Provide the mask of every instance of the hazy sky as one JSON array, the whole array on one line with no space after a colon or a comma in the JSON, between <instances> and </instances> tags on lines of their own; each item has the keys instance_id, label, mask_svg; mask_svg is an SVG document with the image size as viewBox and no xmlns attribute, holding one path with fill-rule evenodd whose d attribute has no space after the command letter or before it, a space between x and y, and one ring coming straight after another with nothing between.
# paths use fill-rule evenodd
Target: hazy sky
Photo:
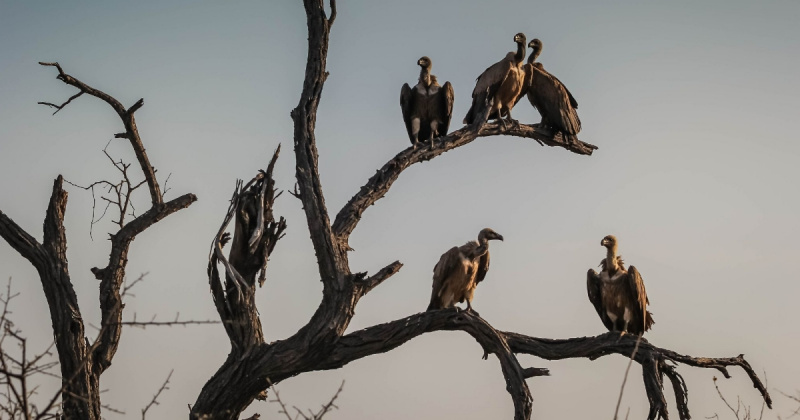
<instances>
[{"instance_id":1,"label":"hazy sky","mask_svg":"<svg viewBox=\"0 0 800 420\"><path fill-rule=\"evenodd\" d=\"M427 54L440 81L450 80L455 89L454 129L466 112L475 77L514 48L512 37L520 31L544 41L541 61L567 85L580 103L581 139L601 147L589 158L512 137L485 138L404 172L386 197L370 208L351 239L353 271L374 271L397 258L405 264L402 271L362 300L350 328L354 330L424 310L429 297L432 267L447 248L474 238L487 225L506 236L503 243L492 243L492 269L476 293L475 308L495 327L541 337L571 337L597 334L605 331L585 294L585 272L605 255L598 241L609 232L618 235L622 255L643 273L656 323L647 338L654 344L697 356L733 356L744 353L757 372L766 371L777 409L765 417L787 416L793 408L775 389L793 392L800 387L797 262L800 230L800 149L793 126L800 116L798 70L800 66L800 2L777 2L411 1L341 1L331 37L327 79L317 125L321 175L329 211L333 215L381 165L409 144L399 110L400 85L418 79L417 58ZM115 113L98 99L82 97L55 116L36 101L61 102L76 92L37 61L59 61L68 73L130 105L146 99L136 118L146 147L162 181L170 174L168 199L192 191L200 200L139 236L130 251L129 278L150 272L127 304L126 315L217 319L205 276L209 245L223 217L236 178L248 178L265 166L274 148L282 142L285 148L275 174L280 189L294 186L291 109L298 103L306 56L305 16L300 1L91 1L55 2L0 0L0 208L38 239L53 179L59 174L80 185L115 174L100 150L122 127ZM496 358L483 361L481 347L463 332L426 334L389 353L357 361L337 371L307 374L281 383L282 396L292 405L316 407L346 378L345 389L330 419L511 418L512 408ZM230 345L221 325L190 328L125 330L113 365L102 378L105 402L136 417L172 368L172 383L151 418L181 418L228 352ZM300 202L285 193L277 202L277 213L288 218L288 234L273 253L265 287L257 293L266 339L286 338L304 324L319 304L321 285ZM611 418L626 363L625 357L551 362L521 355L523 365L551 368L552 377L531 379L535 418ZM85 321L98 325L97 283L88 268L107 264L109 221L96 225L90 240L91 194L70 186L66 221L70 266ZM13 317L38 349L53 339L46 302L35 270L8 245L0 241L0 279L11 277L19 292ZM691 412L697 419L727 410L717 397L711 378L719 372L680 367L689 387ZM646 417L647 405L639 367L634 365L623 402L634 418ZM741 370L731 369L733 379L720 382L722 391L760 409L760 397ZM524 123L539 122L539 115L523 100L513 114ZM115 156L133 160L128 144L117 140L108 148ZM248 410L276 419L277 407L259 401ZM147 208L149 196L142 190L137 208Z\"/></svg>"}]
</instances>

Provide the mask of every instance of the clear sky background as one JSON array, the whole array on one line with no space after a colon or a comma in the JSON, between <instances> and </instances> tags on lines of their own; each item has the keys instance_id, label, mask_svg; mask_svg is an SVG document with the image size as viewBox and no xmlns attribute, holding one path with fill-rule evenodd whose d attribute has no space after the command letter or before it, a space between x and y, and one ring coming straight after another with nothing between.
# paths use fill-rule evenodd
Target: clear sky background
<instances>
[{"instance_id":1,"label":"clear sky background","mask_svg":"<svg viewBox=\"0 0 800 420\"><path fill-rule=\"evenodd\" d=\"M766 371L777 409L764 417L787 416L794 408L775 389L793 392L800 387L798 285L800 148L793 125L800 116L798 70L800 66L800 3L720 1L631 2L557 1L350 1L341 1L331 37L328 70L317 126L321 175L329 211L333 215L379 167L409 144L399 110L399 88L418 79L417 58L427 54L440 81L453 82L456 98L452 128L460 128L476 75L514 49L512 38L517 31L544 41L541 62L567 85L580 103L581 139L601 147L589 158L514 137L485 138L404 172L385 198L368 210L351 240L353 271L374 271L397 258L405 264L400 272L360 302L351 331L425 310L429 298L432 268L444 250L474 238L487 225L506 236L503 243L492 243L492 269L476 295L475 308L495 327L541 337L561 338L600 334L605 330L585 294L585 272L603 258L602 236L617 234L622 255L643 273L656 323L647 338L654 344L697 356L733 356L744 353L757 372ZM236 178L249 178L266 165L278 142L285 146L275 174L280 189L294 186L291 109L297 104L304 74L307 34L301 1L91 1L55 2L0 0L0 209L38 238L54 177L60 174L79 185L115 175L101 150L122 126L113 111L99 100L83 96L57 115L36 101L61 102L76 92L37 61L59 61L68 73L130 105L146 98L136 118L146 147L162 181L170 174L168 199L192 191L200 200L139 236L131 248L128 276L150 273L126 305L126 317L217 319L205 275L209 245L224 215ZM347 381L332 419L511 418L512 408L496 358L483 361L481 347L463 332L426 334L389 353L357 361L337 371L305 374L280 384L283 398L293 406L316 407ZM202 386L224 360L230 345L221 325L189 328L126 329L112 367L102 376L105 402L136 417L172 368L172 382L150 418L184 418ZM321 301L321 286L300 202L285 193L277 202L277 214L288 218L288 232L272 256L267 282L257 299L267 340L285 339L305 323ZM552 377L531 379L535 418L611 418L627 360L623 357L549 362L522 355L522 364L550 368ZM109 218L90 234L91 194L71 186L66 219L70 267L85 321L99 324L97 284L88 269L107 263ZM46 302L35 270L4 242L0 242L0 277L21 292L13 317L38 349L53 339ZM697 418L726 412L711 382L717 371L679 367L689 386L691 413ZM644 418L648 409L638 364L633 366L623 402L634 418ZM760 398L740 369L731 369L734 378L719 383L724 393L760 409ZM539 115L524 99L513 114L524 123L539 122ZM277 406L258 401L247 410L277 419ZM128 144L115 139L109 149L117 157L134 160ZM142 210L150 203L144 189L136 202ZM108 420L125 417L106 411Z\"/></svg>"}]
</instances>

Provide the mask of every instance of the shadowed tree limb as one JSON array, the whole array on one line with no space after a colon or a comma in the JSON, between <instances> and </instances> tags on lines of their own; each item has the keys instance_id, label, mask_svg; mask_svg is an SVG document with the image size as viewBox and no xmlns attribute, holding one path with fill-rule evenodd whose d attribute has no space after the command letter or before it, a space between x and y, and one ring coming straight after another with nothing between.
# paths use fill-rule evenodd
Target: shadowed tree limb
<instances>
[{"instance_id":1,"label":"shadowed tree limb","mask_svg":"<svg viewBox=\"0 0 800 420\"><path fill-rule=\"evenodd\" d=\"M121 119L125 128L125 132L116 134L116 138L125 138L129 140L147 182L151 197L152 205L157 206L163 202L163 197L155 175L155 170L150 163L136 125L134 114L144 103L143 99L139 99L134 105L127 109L117 100L104 92L87 85L79 80L65 73L58 62L39 62L40 65L56 67L59 73L57 79L80 90L81 91L60 106L44 102L38 102L41 104L56 107L57 112L83 93L99 98L111 106Z\"/></svg>"},{"instance_id":2,"label":"shadowed tree limb","mask_svg":"<svg viewBox=\"0 0 800 420\"><path fill-rule=\"evenodd\" d=\"M380 168L356 194L343 207L337 215L333 227L334 233L345 245L364 212L369 207L384 196L403 171L413 164L428 161L448 151L468 144L480 137L504 135L533 139L544 145L559 146L579 155L591 155L597 147L588 143L565 141L560 134L554 138L552 133L535 125L520 124L519 127L510 127L506 129L496 123L486 123L476 132L473 127L467 126L442 137L434 139L433 147L424 147L418 148L410 147L402 151Z\"/></svg>"}]
</instances>

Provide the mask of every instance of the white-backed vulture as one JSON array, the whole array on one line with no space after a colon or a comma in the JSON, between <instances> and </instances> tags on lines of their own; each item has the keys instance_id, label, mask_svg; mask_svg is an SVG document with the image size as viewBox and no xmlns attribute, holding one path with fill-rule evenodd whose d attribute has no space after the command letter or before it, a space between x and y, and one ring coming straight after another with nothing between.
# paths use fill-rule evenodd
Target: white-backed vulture
<instances>
[{"instance_id":1,"label":"white-backed vulture","mask_svg":"<svg viewBox=\"0 0 800 420\"><path fill-rule=\"evenodd\" d=\"M632 264L626 271L622 258L616 254L617 250L617 239L612 235L608 235L601 240L601 245L607 248L607 257L601 261L600 266L603 270L599 274L592 269L587 272L587 288L589 299L594 306L601 320L609 331L620 331L622 335L626 332L639 335L650 329L654 322L652 315L646 308L649 303L642 277Z\"/></svg>"},{"instance_id":2,"label":"white-backed vulture","mask_svg":"<svg viewBox=\"0 0 800 420\"><path fill-rule=\"evenodd\" d=\"M560 80L546 71L541 63L535 61L543 49L540 39L534 39L528 45L533 49L528 61L528 67L531 72L531 77L527 96L530 102L538 111L542 118L540 125L562 133L567 142L577 140L577 135L581 128L580 120L577 114L578 103L573 96Z\"/></svg>"},{"instance_id":3,"label":"white-backed vulture","mask_svg":"<svg viewBox=\"0 0 800 420\"><path fill-rule=\"evenodd\" d=\"M511 116L511 112L522 89L524 78L522 66L526 51L526 38L524 34L519 33L515 35L514 40L517 44L517 51L508 53L505 58L486 69L478 78L472 94L472 104L463 122L469 125L476 124L480 126L489 118L494 118L506 127L508 121L518 124Z\"/></svg>"},{"instance_id":4,"label":"white-backed vulture","mask_svg":"<svg viewBox=\"0 0 800 420\"><path fill-rule=\"evenodd\" d=\"M484 279L489 268L490 258L488 240L503 240L502 236L488 227L480 231L477 241L471 241L461 246L453 247L441 256L433 271L433 282L431 298L427 310L441 309L454 307L456 303L467 301L467 310L473 311L471 303L476 286Z\"/></svg>"},{"instance_id":5,"label":"white-backed vulture","mask_svg":"<svg viewBox=\"0 0 800 420\"><path fill-rule=\"evenodd\" d=\"M451 120L454 97L453 87L449 82L445 82L444 86L440 86L435 76L431 74L432 61L427 56L423 56L417 63L421 68L418 84L412 89L407 83L402 86L400 101L403 117L411 143L416 147L420 141L430 141L433 145L433 139L447 134Z\"/></svg>"}]
</instances>

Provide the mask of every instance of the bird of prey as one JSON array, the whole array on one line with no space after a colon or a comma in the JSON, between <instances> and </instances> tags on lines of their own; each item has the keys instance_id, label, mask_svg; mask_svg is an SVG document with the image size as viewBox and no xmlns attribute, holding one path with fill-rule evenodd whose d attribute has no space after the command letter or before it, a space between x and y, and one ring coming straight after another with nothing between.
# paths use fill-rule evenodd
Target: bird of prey
<instances>
[{"instance_id":1,"label":"bird of prey","mask_svg":"<svg viewBox=\"0 0 800 420\"><path fill-rule=\"evenodd\" d=\"M421 68L418 84L411 88L406 82L401 89L400 103L404 121L411 143L416 148L421 141L430 141L433 146L433 139L447 134L451 120L454 97L453 87L449 82L445 82L444 86L440 86L435 76L431 74L432 63L430 58L424 56L416 62Z\"/></svg>"},{"instance_id":2,"label":"bird of prey","mask_svg":"<svg viewBox=\"0 0 800 420\"><path fill-rule=\"evenodd\" d=\"M503 236L488 228L480 231L477 241L471 241L461 246L455 246L443 254L434 268L432 292L428 310L448 308L454 307L456 303L467 301L467 310L473 311L471 303L476 286L484 279L489 268L490 259L489 252L489 240L503 240Z\"/></svg>"},{"instance_id":3,"label":"bird of prey","mask_svg":"<svg viewBox=\"0 0 800 420\"><path fill-rule=\"evenodd\" d=\"M519 33L514 36L514 40L517 44L517 52L508 52L505 58L486 69L478 78L472 94L473 102L464 120L464 124L481 126L489 118L496 118L505 128L508 122L518 124L511 116L511 110L514 106L522 89L524 81L524 72L522 65L526 51L526 38L524 34Z\"/></svg>"},{"instance_id":4,"label":"bird of prey","mask_svg":"<svg viewBox=\"0 0 800 420\"><path fill-rule=\"evenodd\" d=\"M534 62L542 50L542 42L538 39L534 39L527 45L533 49L525 68L530 74L527 91L527 96L530 102L538 111L542 118L540 126L552 129L557 133L561 132L564 138L569 142L577 141L577 135L581 128L580 120L577 114L578 103L570 92L560 80L545 70L540 62Z\"/></svg>"},{"instance_id":5,"label":"bird of prey","mask_svg":"<svg viewBox=\"0 0 800 420\"><path fill-rule=\"evenodd\" d=\"M617 255L617 240L615 236L609 235L601 240L601 245L607 248L607 257L601 261L600 266L602 270L599 274L592 269L587 272L587 288L589 299L594 306L601 320L609 331L620 331L622 336L626 331L639 336L650 329L654 322L652 315L647 309L649 302L641 275L632 264L626 271L622 258Z\"/></svg>"}]
</instances>

